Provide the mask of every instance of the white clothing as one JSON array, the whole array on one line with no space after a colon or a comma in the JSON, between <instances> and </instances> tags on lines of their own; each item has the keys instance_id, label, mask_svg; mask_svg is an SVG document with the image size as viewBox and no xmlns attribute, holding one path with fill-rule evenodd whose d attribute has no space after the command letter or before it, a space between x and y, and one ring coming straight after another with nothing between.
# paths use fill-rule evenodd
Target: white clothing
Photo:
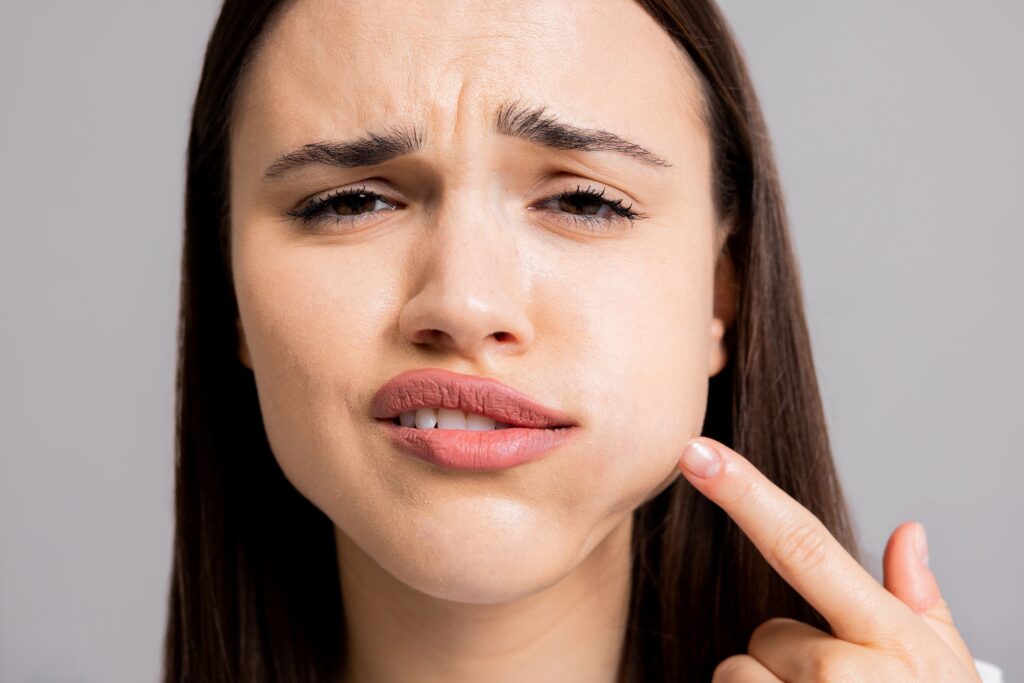
<instances>
[{"instance_id":1,"label":"white clothing","mask_svg":"<svg viewBox=\"0 0 1024 683\"><path fill-rule=\"evenodd\" d=\"M980 660L974 659L975 666L983 683L1004 683L1001 669L993 664Z\"/></svg>"}]
</instances>

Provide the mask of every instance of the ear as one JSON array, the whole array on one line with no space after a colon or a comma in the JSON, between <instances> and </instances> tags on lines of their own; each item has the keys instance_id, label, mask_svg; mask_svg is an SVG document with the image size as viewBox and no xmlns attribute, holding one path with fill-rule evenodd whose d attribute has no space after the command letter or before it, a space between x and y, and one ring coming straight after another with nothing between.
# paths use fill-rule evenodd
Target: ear
<instances>
[{"instance_id":1,"label":"ear","mask_svg":"<svg viewBox=\"0 0 1024 683\"><path fill-rule=\"evenodd\" d=\"M251 359L240 317L236 317L236 325L238 340L238 356L241 363L250 370L252 370L252 366Z\"/></svg>"},{"instance_id":2,"label":"ear","mask_svg":"<svg viewBox=\"0 0 1024 683\"><path fill-rule=\"evenodd\" d=\"M710 335L708 376L711 377L719 373L727 363L729 354L725 339L726 331L732 327L735 321L738 295L738 285L733 262L727 248L719 248L714 275L714 292L713 315L710 327Z\"/></svg>"}]
</instances>

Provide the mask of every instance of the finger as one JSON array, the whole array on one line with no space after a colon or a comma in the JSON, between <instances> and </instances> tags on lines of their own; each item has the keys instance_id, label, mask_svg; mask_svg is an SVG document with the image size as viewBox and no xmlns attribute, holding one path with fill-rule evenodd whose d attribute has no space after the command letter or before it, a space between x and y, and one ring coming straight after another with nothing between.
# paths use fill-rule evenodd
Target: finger
<instances>
[{"instance_id":1,"label":"finger","mask_svg":"<svg viewBox=\"0 0 1024 683\"><path fill-rule=\"evenodd\" d=\"M912 612L888 592L847 552L815 516L768 479L741 455L712 439L701 437L691 442L680 461L680 468L686 477L698 490L723 509L747 535L773 568L827 620L838 638L851 642L865 645L893 641L893 635L918 626ZM705 476L687 466L710 461L718 462Z\"/></svg>"},{"instance_id":2,"label":"finger","mask_svg":"<svg viewBox=\"0 0 1024 683\"><path fill-rule=\"evenodd\" d=\"M966 665L973 667L973 658L968 647L954 624L950 610L942 595L936 578L928 565L927 541L923 525L911 520L900 525L889 538L883 558L884 587L918 614Z\"/></svg>"},{"instance_id":3,"label":"finger","mask_svg":"<svg viewBox=\"0 0 1024 683\"><path fill-rule=\"evenodd\" d=\"M790 618L774 618L760 624L752 633L748 646L748 652L774 674L785 681L864 680L874 680L878 663L868 658L876 655L862 647L836 638L808 624Z\"/></svg>"},{"instance_id":4,"label":"finger","mask_svg":"<svg viewBox=\"0 0 1024 683\"><path fill-rule=\"evenodd\" d=\"M738 654L730 657L720 662L713 672L712 683L784 683L778 677L765 667L752 656L745 654Z\"/></svg>"},{"instance_id":5,"label":"finger","mask_svg":"<svg viewBox=\"0 0 1024 683\"><path fill-rule=\"evenodd\" d=\"M928 569L923 555L916 546L917 540L918 523L910 521L900 525L889 538L883 558L884 586L888 590L916 613L921 614L929 608L938 592L938 587L933 575Z\"/></svg>"}]
</instances>

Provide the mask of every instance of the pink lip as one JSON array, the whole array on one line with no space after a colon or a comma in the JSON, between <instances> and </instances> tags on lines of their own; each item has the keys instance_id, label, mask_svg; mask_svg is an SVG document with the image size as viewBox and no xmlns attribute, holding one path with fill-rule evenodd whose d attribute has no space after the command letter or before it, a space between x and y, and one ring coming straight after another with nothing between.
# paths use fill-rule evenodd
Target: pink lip
<instances>
[{"instance_id":1,"label":"pink lip","mask_svg":"<svg viewBox=\"0 0 1024 683\"><path fill-rule=\"evenodd\" d=\"M428 368L401 373L384 384L374 397L372 412L385 429L393 444L415 456L443 467L466 470L492 470L512 467L536 460L578 433L575 421L563 412L543 405L495 380ZM480 414L510 425L507 429L484 431L409 428L394 424L393 419L401 413L425 407L441 407Z\"/></svg>"}]
</instances>

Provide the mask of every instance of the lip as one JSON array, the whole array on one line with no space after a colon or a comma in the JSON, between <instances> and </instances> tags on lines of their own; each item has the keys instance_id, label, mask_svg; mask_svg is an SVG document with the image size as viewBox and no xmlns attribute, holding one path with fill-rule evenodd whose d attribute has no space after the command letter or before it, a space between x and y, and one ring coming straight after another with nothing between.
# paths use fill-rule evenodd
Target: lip
<instances>
[{"instance_id":1,"label":"lip","mask_svg":"<svg viewBox=\"0 0 1024 683\"><path fill-rule=\"evenodd\" d=\"M372 413L384 429L394 445L416 457L446 468L465 470L492 470L509 468L539 459L574 436L579 430L576 421L562 411L544 405L494 379L466 375L441 369L427 368L404 372L387 381L373 397ZM445 408L480 414L510 425L506 429L483 431L436 429L417 429L394 424L393 419L401 413L426 407Z\"/></svg>"}]
</instances>

